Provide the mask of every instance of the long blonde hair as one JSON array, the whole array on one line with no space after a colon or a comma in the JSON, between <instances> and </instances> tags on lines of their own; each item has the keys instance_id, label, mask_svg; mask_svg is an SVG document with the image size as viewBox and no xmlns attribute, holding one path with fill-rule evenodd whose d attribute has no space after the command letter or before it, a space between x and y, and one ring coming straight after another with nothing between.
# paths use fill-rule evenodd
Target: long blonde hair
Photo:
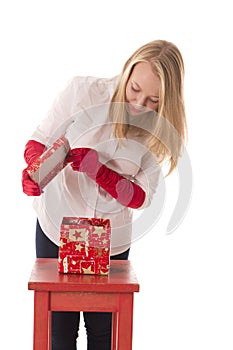
<instances>
[{"instance_id":1,"label":"long blonde hair","mask_svg":"<svg viewBox=\"0 0 233 350\"><path fill-rule=\"evenodd\" d=\"M147 146L156 156L162 162L167 159L170 165L168 174L170 174L177 165L178 159L180 157L187 134L187 130L183 92L184 68L183 60L179 50L173 43L163 40L155 40L144 45L134 52L130 58L126 62L121 73L111 102L110 113L110 117L114 124L114 136L120 139L126 138L130 128L127 122L127 113L125 108L126 96L125 94L126 86L135 65L140 62L150 62L153 71L160 79L159 103L157 112L155 112L156 118L155 128L151 132L147 142Z\"/></svg>"}]
</instances>

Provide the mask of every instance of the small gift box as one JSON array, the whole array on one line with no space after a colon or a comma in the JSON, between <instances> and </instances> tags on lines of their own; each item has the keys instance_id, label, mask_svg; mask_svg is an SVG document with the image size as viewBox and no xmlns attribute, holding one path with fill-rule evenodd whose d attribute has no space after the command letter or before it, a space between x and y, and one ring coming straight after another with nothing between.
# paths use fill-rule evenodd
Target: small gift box
<instances>
[{"instance_id":1,"label":"small gift box","mask_svg":"<svg viewBox=\"0 0 233 350\"><path fill-rule=\"evenodd\" d=\"M109 219L95 218L71 217L64 217L60 227L60 241L58 265L58 271L61 273L94 274L103 275L107 275L109 271L110 253L110 242L111 228Z\"/></svg>"},{"instance_id":2,"label":"small gift box","mask_svg":"<svg viewBox=\"0 0 233 350\"><path fill-rule=\"evenodd\" d=\"M69 143L67 139L63 136L54 142L54 144L49 148L33 163L29 166L27 171L29 175L39 186L41 190L64 168L67 164L65 159L70 149Z\"/></svg>"}]
</instances>

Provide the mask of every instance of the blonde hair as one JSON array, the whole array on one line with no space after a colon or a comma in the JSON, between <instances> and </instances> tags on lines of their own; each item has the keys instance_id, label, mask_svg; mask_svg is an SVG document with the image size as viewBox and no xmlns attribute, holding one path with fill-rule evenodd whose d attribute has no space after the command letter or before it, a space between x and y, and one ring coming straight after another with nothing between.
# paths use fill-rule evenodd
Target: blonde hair
<instances>
[{"instance_id":1,"label":"blonde hair","mask_svg":"<svg viewBox=\"0 0 233 350\"><path fill-rule=\"evenodd\" d=\"M135 65L140 62L150 62L153 71L160 79L159 103L157 113L155 111L156 121L154 130L150 132L150 136L147 142L147 146L156 156L161 162L168 159L170 166L168 174L170 174L177 165L178 159L180 157L187 133L187 129L183 93L184 65L181 53L173 43L162 40L155 40L144 45L134 52L132 56L127 60L120 75L111 103L110 112L110 117L114 124L114 136L120 139L127 137L130 127L127 122L127 113L125 108L126 96L125 94L126 86Z\"/></svg>"}]
</instances>

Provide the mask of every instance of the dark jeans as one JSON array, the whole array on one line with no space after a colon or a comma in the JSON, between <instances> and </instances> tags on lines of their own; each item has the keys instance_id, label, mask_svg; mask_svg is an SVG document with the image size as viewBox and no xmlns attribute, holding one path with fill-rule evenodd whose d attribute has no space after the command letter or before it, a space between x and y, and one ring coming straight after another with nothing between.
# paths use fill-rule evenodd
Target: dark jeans
<instances>
[{"instance_id":1,"label":"dark jeans","mask_svg":"<svg viewBox=\"0 0 233 350\"><path fill-rule=\"evenodd\" d=\"M78 312L52 312L52 350L76 350L76 340L78 336L80 313ZM112 314L107 312L103 313L97 312L85 312L83 313L87 336L87 350L111 350L111 336ZM37 220L36 231L36 254L37 258L58 258L58 253L59 247L49 240L42 230ZM111 260L127 260L129 255L129 249L121 254L115 256L111 256Z\"/></svg>"}]
</instances>

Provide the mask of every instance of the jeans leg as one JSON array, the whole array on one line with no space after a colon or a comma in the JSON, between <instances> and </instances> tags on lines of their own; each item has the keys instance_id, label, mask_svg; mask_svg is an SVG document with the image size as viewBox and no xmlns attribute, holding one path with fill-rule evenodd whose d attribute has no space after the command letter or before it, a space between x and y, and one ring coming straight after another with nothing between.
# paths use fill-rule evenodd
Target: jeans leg
<instances>
[{"instance_id":1,"label":"jeans leg","mask_svg":"<svg viewBox=\"0 0 233 350\"><path fill-rule=\"evenodd\" d=\"M37 258L58 258L59 249L57 245L55 244L46 236L41 227L38 220L37 219L36 228L36 254Z\"/></svg>"},{"instance_id":2,"label":"jeans leg","mask_svg":"<svg viewBox=\"0 0 233 350\"><path fill-rule=\"evenodd\" d=\"M87 350L111 350L111 323L112 313L104 312L84 312L84 318L87 334Z\"/></svg>"},{"instance_id":3,"label":"jeans leg","mask_svg":"<svg viewBox=\"0 0 233 350\"><path fill-rule=\"evenodd\" d=\"M87 350L111 350L111 346L112 324L112 313L108 312L84 312L84 320L87 333ZM111 260L127 260L129 255L129 250L115 256L111 256Z\"/></svg>"},{"instance_id":4,"label":"jeans leg","mask_svg":"<svg viewBox=\"0 0 233 350\"><path fill-rule=\"evenodd\" d=\"M130 249L129 249L124 252L117 255L111 256L110 259L113 260L128 260Z\"/></svg>"},{"instance_id":5,"label":"jeans leg","mask_svg":"<svg viewBox=\"0 0 233 350\"><path fill-rule=\"evenodd\" d=\"M53 312L52 315L52 350L76 350L76 343L78 335L79 324L80 314L79 312Z\"/></svg>"}]
</instances>

